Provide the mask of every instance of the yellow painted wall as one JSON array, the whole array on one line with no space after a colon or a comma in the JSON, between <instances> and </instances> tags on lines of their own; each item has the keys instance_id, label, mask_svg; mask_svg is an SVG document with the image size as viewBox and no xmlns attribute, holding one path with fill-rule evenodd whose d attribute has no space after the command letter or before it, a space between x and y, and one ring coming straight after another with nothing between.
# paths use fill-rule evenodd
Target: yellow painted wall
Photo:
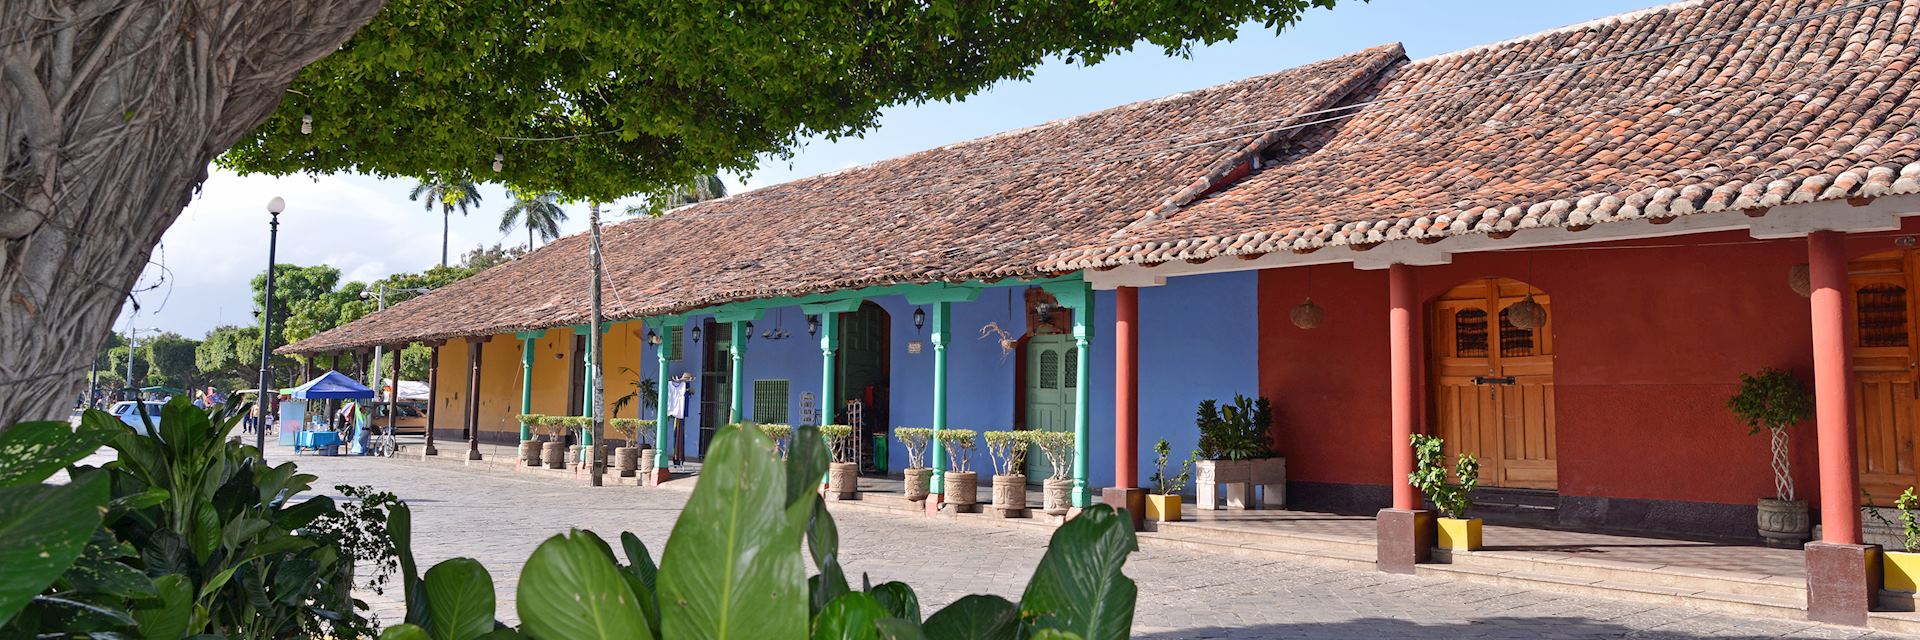
<instances>
[{"instance_id":1,"label":"yellow painted wall","mask_svg":"<svg viewBox=\"0 0 1920 640\"><path fill-rule=\"evenodd\" d=\"M532 413L547 415L577 415L578 407L570 406L571 367L576 355L573 349L574 335L570 328L547 329L545 336L535 340L535 360L533 370L533 384Z\"/></svg>"},{"instance_id":2,"label":"yellow painted wall","mask_svg":"<svg viewBox=\"0 0 1920 640\"><path fill-rule=\"evenodd\" d=\"M638 379L650 376L650 371L640 367L640 348L644 331L637 321L613 325L605 336L602 352L605 360L603 370L605 378L603 389L605 405L611 407L621 397L634 392ZM611 417L638 418L640 403L637 399L628 403Z\"/></svg>"},{"instance_id":3,"label":"yellow painted wall","mask_svg":"<svg viewBox=\"0 0 1920 640\"><path fill-rule=\"evenodd\" d=\"M468 343L458 339L448 341L438 348L438 362L436 378L434 428L437 438L457 438L459 430L463 428L465 415L467 367L466 356Z\"/></svg>"},{"instance_id":4,"label":"yellow painted wall","mask_svg":"<svg viewBox=\"0 0 1920 640\"><path fill-rule=\"evenodd\" d=\"M522 343L511 334L498 335L484 344L481 363L480 411L478 425L483 432L509 432L514 435L506 440L516 440L519 427L516 417L519 412L521 383Z\"/></svg>"},{"instance_id":5,"label":"yellow painted wall","mask_svg":"<svg viewBox=\"0 0 1920 640\"><path fill-rule=\"evenodd\" d=\"M518 433L519 426L523 341L511 334L498 335L483 345L479 421L482 432ZM550 415L579 415L579 408L570 401L573 365L580 354L575 352L575 330L563 327L550 329L534 342L531 413ZM603 346L606 406L611 407L617 399L635 391L638 379L654 376L654 368L640 360L644 330L638 322L616 324L604 334ZM440 350L435 433L441 437L455 437L464 424L469 372L468 340L452 338ZM614 417L638 417L640 402L630 400Z\"/></svg>"}]
</instances>

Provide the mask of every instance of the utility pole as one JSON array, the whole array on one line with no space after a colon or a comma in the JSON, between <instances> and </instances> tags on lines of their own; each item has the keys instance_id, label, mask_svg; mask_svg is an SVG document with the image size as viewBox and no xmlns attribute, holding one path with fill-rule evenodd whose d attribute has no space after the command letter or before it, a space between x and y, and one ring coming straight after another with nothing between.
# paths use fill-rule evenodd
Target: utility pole
<instances>
[{"instance_id":1,"label":"utility pole","mask_svg":"<svg viewBox=\"0 0 1920 640\"><path fill-rule=\"evenodd\" d=\"M601 287L601 263L600 204L594 201L590 208L590 221L591 239L589 253L591 280L589 337L591 394L592 422L592 442L590 482L592 486L602 486L605 467L605 456L600 453L604 448L605 417L603 397L601 334L602 312Z\"/></svg>"}]
</instances>

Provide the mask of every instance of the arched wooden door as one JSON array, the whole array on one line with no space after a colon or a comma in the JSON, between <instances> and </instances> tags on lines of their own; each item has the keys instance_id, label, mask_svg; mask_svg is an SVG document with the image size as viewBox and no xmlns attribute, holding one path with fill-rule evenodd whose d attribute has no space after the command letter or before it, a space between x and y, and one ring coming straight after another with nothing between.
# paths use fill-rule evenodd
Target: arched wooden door
<instances>
[{"instance_id":1,"label":"arched wooden door","mask_svg":"<svg viewBox=\"0 0 1920 640\"><path fill-rule=\"evenodd\" d=\"M1914 426L1920 403L1916 401L1916 345L1912 319L1915 315L1913 296L1916 254L1909 250L1873 255L1850 263L1847 308L1851 326L1854 418L1856 424L1859 473L1862 487L1876 505L1889 505L1905 488L1920 483L1915 464Z\"/></svg>"},{"instance_id":2,"label":"arched wooden door","mask_svg":"<svg viewBox=\"0 0 1920 640\"><path fill-rule=\"evenodd\" d=\"M1519 281L1493 277L1457 286L1432 304L1429 340L1432 415L1435 432L1445 440L1448 469L1461 451L1474 455L1481 464L1480 485L1499 487L1557 490L1552 331L1554 314L1548 295ZM1508 308L1528 295L1548 310L1546 325L1530 330L1511 325Z\"/></svg>"}]
</instances>

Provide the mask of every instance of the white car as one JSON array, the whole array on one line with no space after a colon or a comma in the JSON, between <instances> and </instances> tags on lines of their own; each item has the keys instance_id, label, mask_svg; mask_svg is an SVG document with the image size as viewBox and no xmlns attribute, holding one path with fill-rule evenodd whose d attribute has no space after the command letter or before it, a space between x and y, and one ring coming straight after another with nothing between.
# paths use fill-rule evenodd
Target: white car
<instances>
[{"instance_id":1,"label":"white car","mask_svg":"<svg viewBox=\"0 0 1920 640\"><path fill-rule=\"evenodd\" d=\"M110 408L109 413L142 435L152 435L141 415L135 401L122 401L116 403ZM147 418L154 427L158 427L161 421L160 412L165 403L156 401L144 401Z\"/></svg>"}]
</instances>

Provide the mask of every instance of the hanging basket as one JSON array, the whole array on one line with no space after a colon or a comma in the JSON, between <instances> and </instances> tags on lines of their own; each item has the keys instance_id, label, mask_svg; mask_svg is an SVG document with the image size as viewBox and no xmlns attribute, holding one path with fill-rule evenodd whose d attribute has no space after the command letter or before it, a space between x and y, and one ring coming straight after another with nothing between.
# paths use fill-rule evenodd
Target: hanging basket
<instances>
[{"instance_id":1,"label":"hanging basket","mask_svg":"<svg viewBox=\"0 0 1920 640\"><path fill-rule=\"evenodd\" d=\"M1307 298L1304 302L1290 310L1290 318L1293 324L1299 328L1311 330L1320 326L1324 316L1323 310L1312 302L1311 298Z\"/></svg>"},{"instance_id":2,"label":"hanging basket","mask_svg":"<svg viewBox=\"0 0 1920 640\"><path fill-rule=\"evenodd\" d=\"M1508 322L1515 327L1526 330L1536 329L1544 325L1547 319L1546 308L1534 301L1530 292L1523 300L1512 305L1506 309Z\"/></svg>"},{"instance_id":3,"label":"hanging basket","mask_svg":"<svg viewBox=\"0 0 1920 640\"><path fill-rule=\"evenodd\" d=\"M1811 293L1810 274L1809 264L1801 263L1789 268L1789 288L1803 298L1809 298Z\"/></svg>"}]
</instances>

